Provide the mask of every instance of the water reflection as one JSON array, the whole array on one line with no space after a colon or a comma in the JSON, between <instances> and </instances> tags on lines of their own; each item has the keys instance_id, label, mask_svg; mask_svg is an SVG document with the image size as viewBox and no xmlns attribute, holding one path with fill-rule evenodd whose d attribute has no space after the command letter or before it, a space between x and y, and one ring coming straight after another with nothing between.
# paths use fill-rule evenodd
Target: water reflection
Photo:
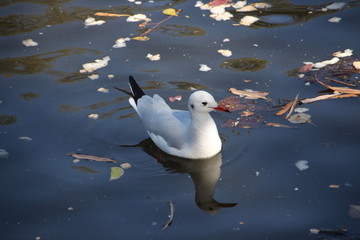
<instances>
[{"instance_id":1,"label":"water reflection","mask_svg":"<svg viewBox=\"0 0 360 240\"><path fill-rule=\"evenodd\" d=\"M197 27L193 26L181 25L169 24L159 28L157 31L158 32L165 34L169 36L185 37L190 36L199 36L206 35L206 31L203 30Z\"/></svg>"},{"instance_id":2,"label":"water reflection","mask_svg":"<svg viewBox=\"0 0 360 240\"><path fill-rule=\"evenodd\" d=\"M291 3L289 0L270 0L265 2L272 4L272 7L260 11L248 12L237 12L234 10L229 10L234 16L231 20L235 21L236 23L240 22L240 19L247 15L258 17L260 20L250 26L253 28L275 28L292 25L299 24L310 21L316 18L326 15L330 15L335 12L339 12L351 8L358 7L360 3L360 0L351 1L347 3L346 7L340 9L334 10L323 10L325 7L334 2L330 1L327 3L315 5L303 5Z\"/></svg>"},{"instance_id":3,"label":"water reflection","mask_svg":"<svg viewBox=\"0 0 360 240\"><path fill-rule=\"evenodd\" d=\"M220 67L226 68L228 70L240 72L245 71L250 71L255 72L265 68L268 61L256 58L237 58L239 59L234 59L224 60L222 64L220 64Z\"/></svg>"},{"instance_id":4,"label":"water reflection","mask_svg":"<svg viewBox=\"0 0 360 240\"><path fill-rule=\"evenodd\" d=\"M0 59L0 63L1 67L0 73L7 77L18 75L32 74L41 73L49 73L53 75L57 75L64 76L65 72L56 71L52 70L54 67L54 62L59 59L65 57L75 55L85 54L90 52L95 54L99 54L102 52L86 48L69 48L61 50L48 52L31 56L22 57L8 58ZM84 78L84 75L81 77Z\"/></svg>"},{"instance_id":5,"label":"water reflection","mask_svg":"<svg viewBox=\"0 0 360 240\"><path fill-rule=\"evenodd\" d=\"M186 173L190 175L193 181L195 189L195 202L199 208L209 214L215 214L222 208L230 208L236 206L238 203L221 203L214 199L216 186L221 174L222 156L220 152L212 158L196 160L181 158L170 155L162 151L154 144L149 137L138 144L133 146L126 146L129 147L141 147L147 153L153 157L171 173Z\"/></svg>"}]
</instances>

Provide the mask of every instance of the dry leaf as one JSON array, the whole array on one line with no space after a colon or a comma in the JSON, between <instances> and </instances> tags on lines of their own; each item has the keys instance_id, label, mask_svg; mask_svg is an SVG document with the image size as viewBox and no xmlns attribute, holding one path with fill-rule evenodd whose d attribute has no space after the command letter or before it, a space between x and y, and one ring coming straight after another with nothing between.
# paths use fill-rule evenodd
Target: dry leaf
<instances>
[{"instance_id":1,"label":"dry leaf","mask_svg":"<svg viewBox=\"0 0 360 240\"><path fill-rule=\"evenodd\" d=\"M246 5L248 6L245 6L241 8L236 10L238 12L248 12L257 11L257 7L256 9L255 7L251 5Z\"/></svg>"},{"instance_id":2,"label":"dry leaf","mask_svg":"<svg viewBox=\"0 0 360 240\"><path fill-rule=\"evenodd\" d=\"M294 109L298 102L299 93L298 93L293 101L291 106L289 112L285 118L288 119L290 118L290 116L292 113Z\"/></svg>"},{"instance_id":3,"label":"dry leaf","mask_svg":"<svg viewBox=\"0 0 360 240\"><path fill-rule=\"evenodd\" d=\"M221 54L226 57L228 57L232 56L232 52L229 50L223 49L219 49L217 52Z\"/></svg>"},{"instance_id":4,"label":"dry leaf","mask_svg":"<svg viewBox=\"0 0 360 240\"><path fill-rule=\"evenodd\" d=\"M206 72L212 70L212 69L205 64L200 64L199 72L200 71Z\"/></svg>"},{"instance_id":5,"label":"dry leaf","mask_svg":"<svg viewBox=\"0 0 360 240\"><path fill-rule=\"evenodd\" d=\"M166 228L172 224L175 212L175 208L173 203L170 201L168 202L169 210L169 216L168 214L169 218L168 221L163 225L162 230L166 229Z\"/></svg>"},{"instance_id":6,"label":"dry leaf","mask_svg":"<svg viewBox=\"0 0 360 240\"><path fill-rule=\"evenodd\" d=\"M110 90L102 87L97 89L98 92L106 93L110 92L108 91Z\"/></svg>"},{"instance_id":7,"label":"dry leaf","mask_svg":"<svg viewBox=\"0 0 360 240\"><path fill-rule=\"evenodd\" d=\"M82 154L73 153L69 154L67 154L75 158L80 159L91 160L101 162L109 162L116 163L118 162L114 160L109 158L95 156L93 155Z\"/></svg>"},{"instance_id":8,"label":"dry leaf","mask_svg":"<svg viewBox=\"0 0 360 240\"><path fill-rule=\"evenodd\" d=\"M347 57L352 56L353 52L354 51L350 49L346 49L342 52L338 51L338 52L333 53L333 56L338 57Z\"/></svg>"},{"instance_id":9,"label":"dry leaf","mask_svg":"<svg viewBox=\"0 0 360 240\"><path fill-rule=\"evenodd\" d=\"M31 39L26 39L22 41L22 44L27 47L35 46L39 46L37 45L39 44Z\"/></svg>"},{"instance_id":10,"label":"dry leaf","mask_svg":"<svg viewBox=\"0 0 360 240\"><path fill-rule=\"evenodd\" d=\"M109 60L110 62L110 58L111 57L107 56L101 59L96 59L95 62L90 63L86 63L82 65L85 71L90 73L100 68L102 68L108 65Z\"/></svg>"},{"instance_id":11,"label":"dry leaf","mask_svg":"<svg viewBox=\"0 0 360 240\"><path fill-rule=\"evenodd\" d=\"M246 16L241 19L239 24L245 26L249 26L259 20L259 18L252 16Z\"/></svg>"},{"instance_id":12,"label":"dry leaf","mask_svg":"<svg viewBox=\"0 0 360 240\"><path fill-rule=\"evenodd\" d=\"M126 41L130 41L131 39L127 37L128 38L120 38L115 41L115 44L111 47L115 48L119 48L126 47Z\"/></svg>"},{"instance_id":13,"label":"dry leaf","mask_svg":"<svg viewBox=\"0 0 360 240\"><path fill-rule=\"evenodd\" d=\"M164 10L163 9L163 14L173 16L178 16L178 12L173 8L169 8Z\"/></svg>"},{"instance_id":14,"label":"dry leaf","mask_svg":"<svg viewBox=\"0 0 360 240\"><path fill-rule=\"evenodd\" d=\"M149 17L148 19L147 16L144 14L134 14L136 15L129 16L126 21L129 22L133 22L146 21L150 21Z\"/></svg>"},{"instance_id":15,"label":"dry leaf","mask_svg":"<svg viewBox=\"0 0 360 240\"><path fill-rule=\"evenodd\" d=\"M290 109L293 104L293 101L292 101L288 103L281 109L281 110L276 113L275 114L279 116L284 114L285 113Z\"/></svg>"},{"instance_id":16,"label":"dry leaf","mask_svg":"<svg viewBox=\"0 0 360 240\"><path fill-rule=\"evenodd\" d=\"M360 217L360 205L357 205L351 204L349 207L348 213L349 217L356 219L359 219Z\"/></svg>"},{"instance_id":17,"label":"dry leaf","mask_svg":"<svg viewBox=\"0 0 360 240\"><path fill-rule=\"evenodd\" d=\"M131 164L127 162L125 163L120 164L120 167L124 169L128 169L131 168Z\"/></svg>"},{"instance_id":18,"label":"dry leaf","mask_svg":"<svg viewBox=\"0 0 360 240\"><path fill-rule=\"evenodd\" d=\"M267 99L266 96L270 93L261 91L256 91L249 89L243 90L239 90L234 88L230 88L229 90L232 94L239 95L241 97L245 97L247 99L259 99L259 98L263 99Z\"/></svg>"},{"instance_id":19,"label":"dry leaf","mask_svg":"<svg viewBox=\"0 0 360 240\"><path fill-rule=\"evenodd\" d=\"M150 38L146 36L137 36L132 38L133 40L144 41L148 41Z\"/></svg>"},{"instance_id":20,"label":"dry leaf","mask_svg":"<svg viewBox=\"0 0 360 240\"><path fill-rule=\"evenodd\" d=\"M311 70L313 66L313 64L307 64L305 65L298 70L300 72L307 72Z\"/></svg>"},{"instance_id":21,"label":"dry leaf","mask_svg":"<svg viewBox=\"0 0 360 240\"><path fill-rule=\"evenodd\" d=\"M298 113L296 114L291 115L288 119L288 121L295 124L304 123L311 123L311 119L310 121L311 115L304 113Z\"/></svg>"},{"instance_id":22,"label":"dry leaf","mask_svg":"<svg viewBox=\"0 0 360 240\"><path fill-rule=\"evenodd\" d=\"M271 8L272 6L273 5L263 2L259 2L257 3L253 3L252 6L255 6L253 7L260 9L258 8L262 9Z\"/></svg>"},{"instance_id":23,"label":"dry leaf","mask_svg":"<svg viewBox=\"0 0 360 240\"><path fill-rule=\"evenodd\" d=\"M308 163L308 161L306 160L300 160L296 162L295 165L299 170L300 171L301 171L305 170L309 168Z\"/></svg>"},{"instance_id":24,"label":"dry leaf","mask_svg":"<svg viewBox=\"0 0 360 240\"><path fill-rule=\"evenodd\" d=\"M85 26L90 26L101 25L105 23L105 21L103 20L96 20L96 19L92 17L88 17L85 21L85 23L84 21Z\"/></svg>"},{"instance_id":25,"label":"dry leaf","mask_svg":"<svg viewBox=\"0 0 360 240\"><path fill-rule=\"evenodd\" d=\"M271 122L266 124L268 126L275 127L290 128L295 128L295 127L287 125L276 123Z\"/></svg>"},{"instance_id":26,"label":"dry leaf","mask_svg":"<svg viewBox=\"0 0 360 240\"><path fill-rule=\"evenodd\" d=\"M247 110L246 111L242 111L244 112L240 115L243 117L247 117L255 114L256 113Z\"/></svg>"},{"instance_id":27,"label":"dry leaf","mask_svg":"<svg viewBox=\"0 0 360 240\"><path fill-rule=\"evenodd\" d=\"M97 119L99 116L99 114L96 114L92 113L94 114L90 114L89 113L88 118L96 120L94 119Z\"/></svg>"},{"instance_id":28,"label":"dry leaf","mask_svg":"<svg viewBox=\"0 0 360 240\"><path fill-rule=\"evenodd\" d=\"M169 100L171 102L177 101L181 101L182 97L183 96L178 95L178 96L171 97L170 95Z\"/></svg>"},{"instance_id":29,"label":"dry leaf","mask_svg":"<svg viewBox=\"0 0 360 240\"><path fill-rule=\"evenodd\" d=\"M333 17L328 20L328 21L332 23L338 23L342 20L341 19L340 17Z\"/></svg>"},{"instance_id":30,"label":"dry leaf","mask_svg":"<svg viewBox=\"0 0 360 240\"><path fill-rule=\"evenodd\" d=\"M147 58L151 60L152 61L159 61L160 59L160 54L157 54L153 55L149 53L148 53L146 57Z\"/></svg>"},{"instance_id":31,"label":"dry leaf","mask_svg":"<svg viewBox=\"0 0 360 240\"><path fill-rule=\"evenodd\" d=\"M356 89L352 89L347 87L334 87L326 84L322 82L316 78L316 81L320 83L323 86L335 92L344 93L356 94L360 94L360 90Z\"/></svg>"},{"instance_id":32,"label":"dry leaf","mask_svg":"<svg viewBox=\"0 0 360 240\"><path fill-rule=\"evenodd\" d=\"M331 94L322 95L312 98L308 98L301 100L300 101L305 104L306 103L310 103L321 100L331 99L337 96L341 95L341 93L335 93Z\"/></svg>"},{"instance_id":33,"label":"dry leaf","mask_svg":"<svg viewBox=\"0 0 360 240\"><path fill-rule=\"evenodd\" d=\"M356 69L360 69L360 61L355 61L354 60L353 65Z\"/></svg>"},{"instance_id":34,"label":"dry leaf","mask_svg":"<svg viewBox=\"0 0 360 240\"><path fill-rule=\"evenodd\" d=\"M132 16L128 14L124 14L108 13L102 12L98 12L93 15L97 16L101 16L112 17L127 17Z\"/></svg>"}]
</instances>

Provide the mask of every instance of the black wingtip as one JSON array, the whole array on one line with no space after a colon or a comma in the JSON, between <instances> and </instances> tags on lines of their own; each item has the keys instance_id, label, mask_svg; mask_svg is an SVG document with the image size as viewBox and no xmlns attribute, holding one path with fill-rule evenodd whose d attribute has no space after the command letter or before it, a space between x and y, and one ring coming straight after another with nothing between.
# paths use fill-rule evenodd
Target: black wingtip
<instances>
[{"instance_id":1,"label":"black wingtip","mask_svg":"<svg viewBox=\"0 0 360 240\"><path fill-rule=\"evenodd\" d=\"M129 78L129 82L132 94L132 96L134 99L137 104L137 100L141 98L141 97L145 95L145 94L139 86L133 77L130 74Z\"/></svg>"}]
</instances>

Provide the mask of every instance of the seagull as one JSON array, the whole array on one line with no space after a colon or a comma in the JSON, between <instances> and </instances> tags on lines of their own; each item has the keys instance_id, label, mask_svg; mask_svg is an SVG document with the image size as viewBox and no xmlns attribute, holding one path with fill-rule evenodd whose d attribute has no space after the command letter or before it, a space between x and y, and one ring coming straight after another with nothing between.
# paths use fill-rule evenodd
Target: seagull
<instances>
[{"instance_id":1,"label":"seagull","mask_svg":"<svg viewBox=\"0 0 360 240\"><path fill-rule=\"evenodd\" d=\"M154 94L153 97L145 94L132 76L129 76L129 83L131 91L129 101L130 104L135 110L142 120L145 129L152 140L162 151L174 156L191 159L203 159L212 157L221 151L222 143L215 123L209 113L214 110L230 112L226 107L219 106L212 95L205 91L196 91L191 94L188 101L188 111L171 109L164 99L157 94Z\"/></svg>"}]
</instances>

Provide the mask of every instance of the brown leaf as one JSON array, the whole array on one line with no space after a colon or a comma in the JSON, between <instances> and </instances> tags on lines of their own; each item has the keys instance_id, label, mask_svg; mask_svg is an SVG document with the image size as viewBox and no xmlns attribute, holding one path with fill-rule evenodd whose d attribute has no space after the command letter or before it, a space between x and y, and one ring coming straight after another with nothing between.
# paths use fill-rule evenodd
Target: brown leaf
<instances>
[{"instance_id":1,"label":"brown leaf","mask_svg":"<svg viewBox=\"0 0 360 240\"><path fill-rule=\"evenodd\" d=\"M247 117L255 114L256 113L247 110L246 111L242 111L244 112L240 115L243 117Z\"/></svg>"},{"instance_id":2,"label":"brown leaf","mask_svg":"<svg viewBox=\"0 0 360 240\"><path fill-rule=\"evenodd\" d=\"M97 12L93 15L97 16L101 16L112 17L128 17L132 15L126 14L121 14L109 13L101 12Z\"/></svg>"},{"instance_id":3,"label":"brown leaf","mask_svg":"<svg viewBox=\"0 0 360 240\"><path fill-rule=\"evenodd\" d=\"M300 72L307 72L311 70L313 66L313 64L307 64L305 65L298 70Z\"/></svg>"},{"instance_id":4,"label":"brown leaf","mask_svg":"<svg viewBox=\"0 0 360 240\"><path fill-rule=\"evenodd\" d=\"M323 86L333 91L343 93L360 94L360 90L356 89L352 89L347 87L334 87L326 84L321 81L316 77L315 76L316 81L320 83Z\"/></svg>"},{"instance_id":5,"label":"brown leaf","mask_svg":"<svg viewBox=\"0 0 360 240\"><path fill-rule=\"evenodd\" d=\"M242 110L247 108L247 106L243 104L241 104L239 98L235 96L230 96L221 100L218 104L218 105L223 106L231 111L235 111Z\"/></svg>"},{"instance_id":6,"label":"brown leaf","mask_svg":"<svg viewBox=\"0 0 360 240\"><path fill-rule=\"evenodd\" d=\"M335 93L331 94L322 95L312 98L308 98L301 100L299 100L303 103L310 103L321 100L331 99L336 97L342 94L340 93Z\"/></svg>"},{"instance_id":7,"label":"brown leaf","mask_svg":"<svg viewBox=\"0 0 360 240\"><path fill-rule=\"evenodd\" d=\"M295 127L287 125L276 123L271 122L266 124L268 126L275 127L290 128L295 128Z\"/></svg>"},{"instance_id":8,"label":"brown leaf","mask_svg":"<svg viewBox=\"0 0 360 240\"><path fill-rule=\"evenodd\" d=\"M118 162L114 160L109 158L95 156L93 155L81 154L73 153L69 153L71 154L67 154L75 158L80 159L91 160L101 162L109 162L116 163Z\"/></svg>"},{"instance_id":9,"label":"brown leaf","mask_svg":"<svg viewBox=\"0 0 360 240\"><path fill-rule=\"evenodd\" d=\"M279 116L284 114L285 113L290 109L293 104L293 101L292 101L288 103L281 109L281 110L276 113L275 114Z\"/></svg>"},{"instance_id":10,"label":"brown leaf","mask_svg":"<svg viewBox=\"0 0 360 240\"><path fill-rule=\"evenodd\" d=\"M234 88L230 88L229 91L233 94L238 95L247 99L267 99L266 96L270 93L266 92L259 91L247 90L239 90Z\"/></svg>"},{"instance_id":11,"label":"brown leaf","mask_svg":"<svg viewBox=\"0 0 360 240\"><path fill-rule=\"evenodd\" d=\"M299 93L298 93L293 101L291 106L289 112L285 118L288 119L289 119L291 115L294 110L294 109L298 102Z\"/></svg>"}]
</instances>

